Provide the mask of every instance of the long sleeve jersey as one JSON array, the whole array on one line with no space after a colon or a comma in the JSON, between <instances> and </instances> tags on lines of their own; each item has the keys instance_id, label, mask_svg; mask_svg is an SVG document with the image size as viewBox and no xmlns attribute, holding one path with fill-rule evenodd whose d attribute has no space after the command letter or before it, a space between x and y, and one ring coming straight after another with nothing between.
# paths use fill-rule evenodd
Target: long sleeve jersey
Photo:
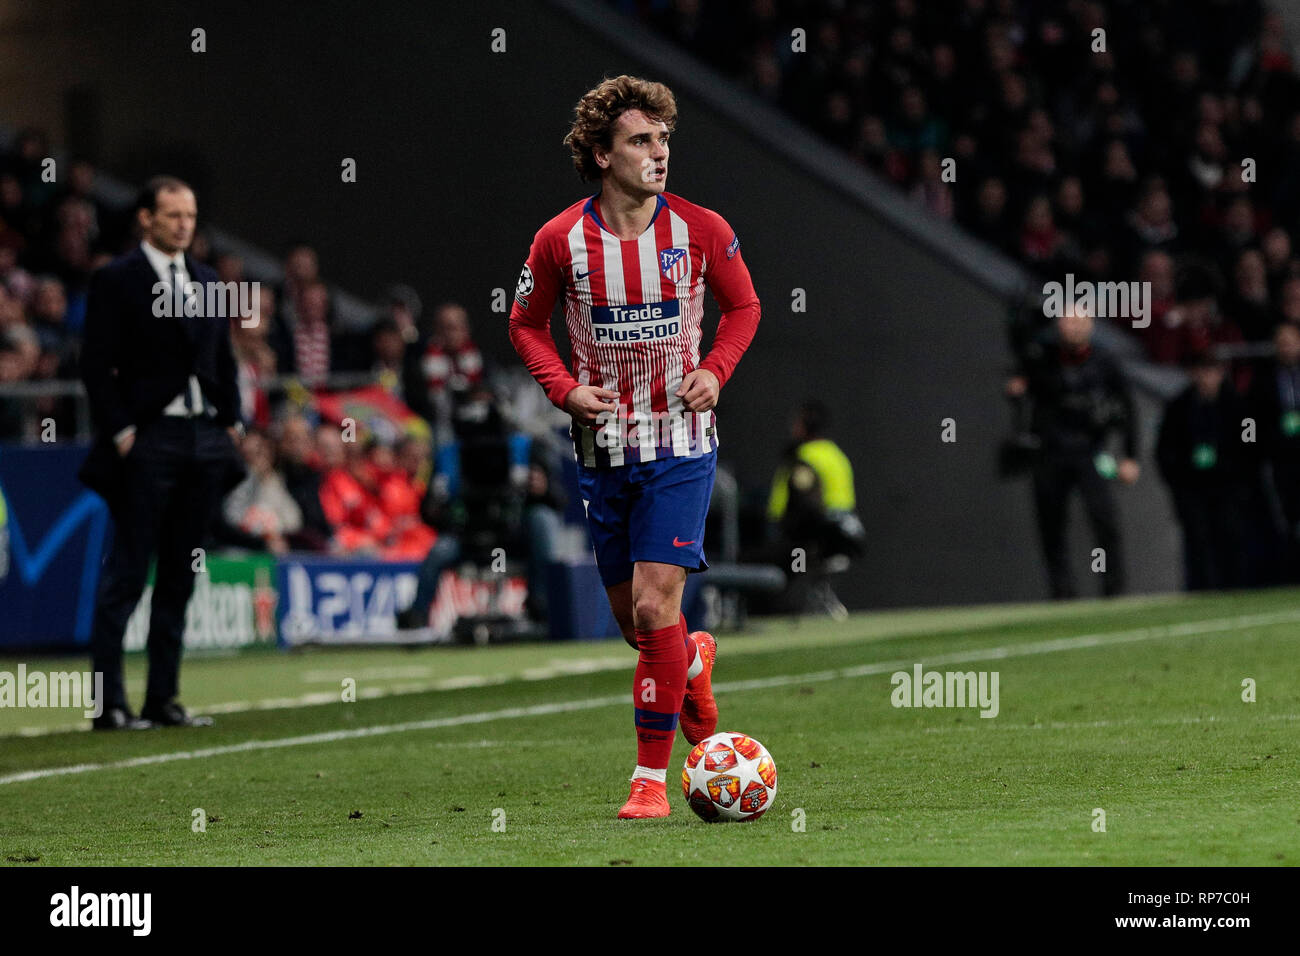
<instances>
[{"instance_id":1,"label":"long sleeve jersey","mask_svg":"<svg viewBox=\"0 0 1300 956\"><path fill-rule=\"evenodd\" d=\"M761 309L735 233L720 215L666 192L660 196L650 226L636 239L622 240L603 225L598 195L576 203L538 230L519 279L509 325L513 345L552 403L561 408L568 393L580 385L591 385L619 392L617 415L602 414L593 429L574 422L571 431L577 460L588 467L611 467L664 458L698 456L715 452L718 441L714 412L689 413L674 393L686 374L698 367L711 371L724 386L755 334ZM700 362L704 288L706 283L723 313L709 354ZM550 314L561 295L571 348L572 372L562 360L550 331Z\"/></svg>"}]
</instances>

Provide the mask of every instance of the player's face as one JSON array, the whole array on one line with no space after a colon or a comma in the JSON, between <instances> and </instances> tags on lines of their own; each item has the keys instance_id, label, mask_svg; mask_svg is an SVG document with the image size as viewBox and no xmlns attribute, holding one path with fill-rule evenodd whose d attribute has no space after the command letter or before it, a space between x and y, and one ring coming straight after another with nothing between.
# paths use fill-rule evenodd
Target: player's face
<instances>
[{"instance_id":1,"label":"player's face","mask_svg":"<svg viewBox=\"0 0 1300 956\"><path fill-rule=\"evenodd\" d=\"M158 193L156 209L151 212L142 209L139 214L140 223L150 244L161 251L170 255L188 248L193 240L197 216L195 195L188 189L163 190Z\"/></svg>"},{"instance_id":2,"label":"player's face","mask_svg":"<svg viewBox=\"0 0 1300 956\"><path fill-rule=\"evenodd\" d=\"M669 153L669 131L666 124L650 120L639 110L629 110L620 116L615 125L612 146L608 152L598 152L596 157L605 170L605 177L613 179L623 191L631 195L655 195L663 192L666 187Z\"/></svg>"}]
</instances>

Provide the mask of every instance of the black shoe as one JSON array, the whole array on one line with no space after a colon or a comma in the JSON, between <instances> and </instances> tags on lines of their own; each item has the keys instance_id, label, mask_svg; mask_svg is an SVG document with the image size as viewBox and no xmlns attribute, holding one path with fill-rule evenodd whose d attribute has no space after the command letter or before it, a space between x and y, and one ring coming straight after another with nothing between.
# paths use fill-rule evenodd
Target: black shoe
<instances>
[{"instance_id":1,"label":"black shoe","mask_svg":"<svg viewBox=\"0 0 1300 956\"><path fill-rule=\"evenodd\" d=\"M124 708L109 708L98 717L92 719L92 730L138 730L149 729L152 725L150 721L136 717Z\"/></svg>"},{"instance_id":2,"label":"black shoe","mask_svg":"<svg viewBox=\"0 0 1300 956\"><path fill-rule=\"evenodd\" d=\"M196 727L209 726L213 725L213 718L206 716L193 716L188 713L183 706L173 700L157 706L146 704L140 715L155 726L164 726L171 727L175 726Z\"/></svg>"},{"instance_id":3,"label":"black shoe","mask_svg":"<svg viewBox=\"0 0 1300 956\"><path fill-rule=\"evenodd\" d=\"M396 621L398 630L420 630L428 627L428 613L421 614L413 608L409 608L398 613Z\"/></svg>"}]
</instances>

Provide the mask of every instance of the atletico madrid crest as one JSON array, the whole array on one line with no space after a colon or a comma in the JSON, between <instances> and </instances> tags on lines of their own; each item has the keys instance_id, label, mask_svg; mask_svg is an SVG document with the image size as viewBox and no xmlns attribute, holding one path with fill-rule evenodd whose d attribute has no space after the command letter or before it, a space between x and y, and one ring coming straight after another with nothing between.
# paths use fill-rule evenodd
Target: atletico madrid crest
<instances>
[{"instance_id":1,"label":"atletico madrid crest","mask_svg":"<svg viewBox=\"0 0 1300 956\"><path fill-rule=\"evenodd\" d=\"M662 272L668 280L675 283L681 281L686 277L689 267L689 260L687 256L687 250L682 248L672 248L659 251L659 259Z\"/></svg>"}]
</instances>

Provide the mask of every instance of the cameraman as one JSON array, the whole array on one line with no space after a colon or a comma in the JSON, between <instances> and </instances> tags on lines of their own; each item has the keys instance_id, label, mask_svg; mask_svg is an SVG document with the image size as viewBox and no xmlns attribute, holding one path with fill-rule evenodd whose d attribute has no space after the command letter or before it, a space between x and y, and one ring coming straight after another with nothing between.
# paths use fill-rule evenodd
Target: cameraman
<instances>
[{"instance_id":1,"label":"cameraman","mask_svg":"<svg viewBox=\"0 0 1300 956\"><path fill-rule=\"evenodd\" d=\"M1066 549L1066 529L1070 492L1078 486L1098 545L1105 553L1104 595L1111 596L1124 591L1125 573L1117 511L1109 480L1116 477L1129 486L1138 480L1136 411L1129 386L1114 355L1092 342L1093 318L1080 308L1068 306L1054 328L1025 345L1019 372L1007 382L1007 394L1015 400L1026 396L1031 404L1031 430L1039 440L1041 449L1033 469L1033 484L1038 528L1048 568L1051 594L1054 599L1073 598L1076 593ZM1124 457L1117 463L1105 448L1110 432L1120 432Z\"/></svg>"}]
</instances>

